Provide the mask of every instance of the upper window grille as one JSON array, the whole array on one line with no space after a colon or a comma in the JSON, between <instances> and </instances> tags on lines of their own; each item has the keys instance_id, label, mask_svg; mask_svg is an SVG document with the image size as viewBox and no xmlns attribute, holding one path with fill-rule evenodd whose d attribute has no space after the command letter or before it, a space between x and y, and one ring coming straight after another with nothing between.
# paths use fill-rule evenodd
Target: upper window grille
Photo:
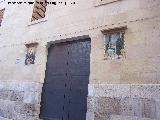
<instances>
[{"instance_id":1,"label":"upper window grille","mask_svg":"<svg viewBox=\"0 0 160 120\"><path fill-rule=\"evenodd\" d=\"M0 27L2 22L2 21L5 9L1 9L0 12Z\"/></svg>"},{"instance_id":2,"label":"upper window grille","mask_svg":"<svg viewBox=\"0 0 160 120\"><path fill-rule=\"evenodd\" d=\"M34 21L45 17L47 3L46 0L35 0L34 9L33 7L33 12L32 16L31 21Z\"/></svg>"}]
</instances>

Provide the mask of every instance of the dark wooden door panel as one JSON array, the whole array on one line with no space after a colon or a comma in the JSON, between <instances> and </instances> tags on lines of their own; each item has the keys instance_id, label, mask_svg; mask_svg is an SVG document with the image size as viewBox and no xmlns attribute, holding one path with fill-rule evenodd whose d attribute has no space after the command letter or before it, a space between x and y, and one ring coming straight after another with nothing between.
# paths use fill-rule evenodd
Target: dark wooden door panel
<instances>
[{"instance_id":1,"label":"dark wooden door panel","mask_svg":"<svg viewBox=\"0 0 160 120\"><path fill-rule=\"evenodd\" d=\"M89 39L85 39L87 40L85 41L76 42L72 44L71 43L68 49L69 49L69 55L68 55L70 59L68 60L70 64L69 65L69 71L71 75L86 75L88 76L90 72L90 47L91 47L90 45L90 41L87 41Z\"/></svg>"},{"instance_id":2,"label":"dark wooden door panel","mask_svg":"<svg viewBox=\"0 0 160 120\"><path fill-rule=\"evenodd\" d=\"M61 75L65 75L66 73L66 66L67 50L67 45L66 43L62 43L60 44L56 44L51 46L48 51L48 55L47 66L47 76L49 73L49 78L50 76L51 75L57 75L55 76Z\"/></svg>"},{"instance_id":3,"label":"dark wooden door panel","mask_svg":"<svg viewBox=\"0 0 160 120\"><path fill-rule=\"evenodd\" d=\"M49 49L46 74L44 86L43 85L42 99L41 106L42 104L40 117L44 120L86 120L87 103L88 85L89 81L90 65L90 39L86 39L84 40L74 41L56 44L52 45Z\"/></svg>"}]
</instances>

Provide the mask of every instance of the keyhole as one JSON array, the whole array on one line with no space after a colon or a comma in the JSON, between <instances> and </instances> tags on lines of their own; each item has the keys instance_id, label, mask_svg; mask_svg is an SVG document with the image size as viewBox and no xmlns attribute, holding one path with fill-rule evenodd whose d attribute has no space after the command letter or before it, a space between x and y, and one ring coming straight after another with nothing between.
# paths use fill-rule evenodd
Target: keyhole
<instances>
[{"instance_id":1,"label":"keyhole","mask_svg":"<svg viewBox=\"0 0 160 120\"><path fill-rule=\"evenodd\" d=\"M63 107L63 112L64 110L64 105Z\"/></svg>"},{"instance_id":2,"label":"keyhole","mask_svg":"<svg viewBox=\"0 0 160 120\"><path fill-rule=\"evenodd\" d=\"M66 97L64 94L64 99Z\"/></svg>"},{"instance_id":3,"label":"keyhole","mask_svg":"<svg viewBox=\"0 0 160 120\"><path fill-rule=\"evenodd\" d=\"M68 50L68 54L69 56L69 52Z\"/></svg>"}]
</instances>

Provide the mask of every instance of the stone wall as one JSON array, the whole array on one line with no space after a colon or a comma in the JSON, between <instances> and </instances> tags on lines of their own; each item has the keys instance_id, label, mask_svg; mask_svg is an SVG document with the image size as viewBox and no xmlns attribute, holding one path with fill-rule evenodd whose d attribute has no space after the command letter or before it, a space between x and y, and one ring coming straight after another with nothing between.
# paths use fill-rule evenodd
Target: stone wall
<instances>
[{"instance_id":1,"label":"stone wall","mask_svg":"<svg viewBox=\"0 0 160 120\"><path fill-rule=\"evenodd\" d=\"M0 29L0 109L0 119L5 120L11 119L14 120L34 120L39 119L41 95L42 88L45 76L45 66L47 59L47 50L48 42L60 42L68 38L76 38L79 36L89 35L91 39L91 68L89 90L87 120L160 120L160 113L159 81L160 76L160 55L159 50L160 42L159 38L160 34L160 11L160 0L120 0L108 4L107 0L101 3L97 0L75 0L76 4L74 5L69 4L65 6L61 5L54 6L50 5L47 6L46 17L36 21L31 21L32 14L34 5L9 5L6 3L0 3L0 9L5 8L4 16ZM125 41L127 58L122 60L104 60L104 36L101 31L115 28L127 26ZM26 44L36 42L39 43L37 50L35 64L26 66L25 64ZM70 3L74 1L71 0L66 0Z\"/></svg>"},{"instance_id":2,"label":"stone wall","mask_svg":"<svg viewBox=\"0 0 160 120\"><path fill-rule=\"evenodd\" d=\"M23 52L22 48L24 48L24 46L20 47L19 45L10 48L9 50L7 46L6 49L2 48L0 49L2 53L13 53L8 55L6 54L2 54L0 58L1 58L0 64L1 62L0 79L0 115L2 118L0 118L1 120L5 119L4 118L14 120L37 120L39 119L40 107L41 93L43 84L40 82L44 75L44 70L45 70L42 64L39 62L44 60L42 58L36 61L35 65L26 66L24 63L25 57L25 48ZM42 55L44 55L41 47L40 46L36 53L39 57Z\"/></svg>"},{"instance_id":3,"label":"stone wall","mask_svg":"<svg viewBox=\"0 0 160 120\"><path fill-rule=\"evenodd\" d=\"M100 85L94 84L96 85L90 85L89 88L88 103L88 107L87 120L159 120L160 118L160 98L159 94L160 92L159 88L160 86L158 85L129 85L123 84L119 85L109 84L111 85L99 84Z\"/></svg>"}]
</instances>

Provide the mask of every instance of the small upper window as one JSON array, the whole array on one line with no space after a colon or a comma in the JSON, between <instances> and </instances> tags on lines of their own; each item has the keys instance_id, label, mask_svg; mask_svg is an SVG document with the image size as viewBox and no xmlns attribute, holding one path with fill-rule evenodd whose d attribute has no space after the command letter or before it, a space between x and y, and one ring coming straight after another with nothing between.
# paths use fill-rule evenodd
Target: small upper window
<instances>
[{"instance_id":1,"label":"small upper window","mask_svg":"<svg viewBox=\"0 0 160 120\"><path fill-rule=\"evenodd\" d=\"M46 8L47 4L46 0L35 0L34 9L33 7L33 12L32 16L31 21L37 20L45 17Z\"/></svg>"},{"instance_id":2,"label":"small upper window","mask_svg":"<svg viewBox=\"0 0 160 120\"><path fill-rule=\"evenodd\" d=\"M125 39L124 41L125 32L123 31L120 31L116 32L106 33L104 36L104 40L105 46L104 44L105 50L105 55L106 59L119 59L124 58L126 57L125 52Z\"/></svg>"},{"instance_id":3,"label":"small upper window","mask_svg":"<svg viewBox=\"0 0 160 120\"><path fill-rule=\"evenodd\" d=\"M3 17L5 9L1 9L3 10L0 10L0 27L1 25L1 24Z\"/></svg>"}]
</instances>

